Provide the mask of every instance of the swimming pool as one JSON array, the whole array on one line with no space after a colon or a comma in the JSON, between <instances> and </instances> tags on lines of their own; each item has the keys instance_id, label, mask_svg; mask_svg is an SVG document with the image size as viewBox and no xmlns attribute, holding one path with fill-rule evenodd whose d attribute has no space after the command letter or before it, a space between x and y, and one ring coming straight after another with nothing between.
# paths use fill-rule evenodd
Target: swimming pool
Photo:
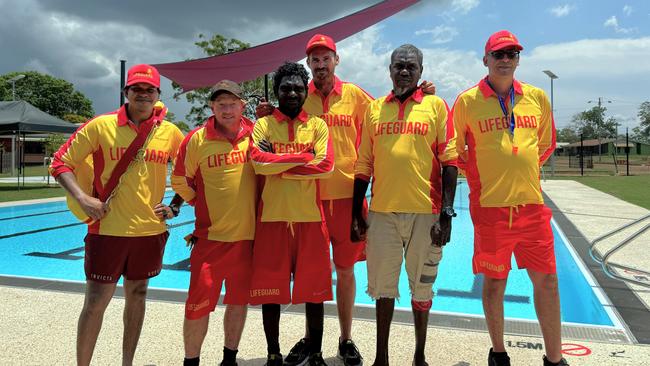
<instances>
[{"instance_id":1,"label":"swimming pool","mask_svg":"<svg viewBox=\"0 0 650 366\"><path fill-rule=\"evenodd\" d=\"M83 239L87 228L78 222L67 210L64 201L14 206L0 208L0 247L4 250L0 262L0 275L31 277L72 281L84 281L83 258ZM467 185L461 181L457 188L455 207L459 214L453 223L452 242L445 247L437 281L434 288L436 294L431 311L438 312L482 316L481 291L482 277L472 275L471 258L473 250L473 231L468 209ZM620 326L619 321L609 308L606 298L598 289L557 225L553 222L563 322L603 326ZM186 290L189 282L189 252L182 237L193 230L193 209L186 204L177 218L169 221L170 235L163 260L164 266L162 273L151 281L151 287L181 290ZM513 270L510 275L506 291L505 314L508 319L536 320L532 296L532 287L524 270ZM355 266L358 285L356 304L363 306L372 305L373 301L365 294L366 283L366 267L363 261ZM403 268L400 280L400 298L396 304L396 308L411 309L407 278ZM169 201L173 193L168 191L164 202Z\"/></svg>"}]
</instances>

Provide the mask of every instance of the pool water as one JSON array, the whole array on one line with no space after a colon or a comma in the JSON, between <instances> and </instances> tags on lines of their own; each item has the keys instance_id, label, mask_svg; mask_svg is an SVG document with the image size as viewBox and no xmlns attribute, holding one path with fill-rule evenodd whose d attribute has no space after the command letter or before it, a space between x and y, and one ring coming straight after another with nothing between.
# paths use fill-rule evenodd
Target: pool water
<instances>
[{"instance_id":1,"label":"pool water","mask_svg":"<svg viewBox=\"0 0 650 366\"><path fill-rule=\"evenodd\" d=\"M0 247L4 250L0 262L0 274L72 281L84 281L83 256L83 241L87 226L80 224L68 211L64 201L53 202L0 208ZM457 188L455 208L459 216L453 220L452 241L444 249L438 277L434 287L435 295L432 311L483 316L481 299L482 277L473 275L471 264L473 249L473 230L467 203L468 187L461 181ZM575 259L567 241L553 222L561 300L562 320L566 322L607 326L614 326L613 317L605 309L602 303L603 295L596 294L584 269ZM163 260L164 268L161 274L151 280L151 287L186 290L189 282L189 251L182 238L193 230L194 218L193 209L185 204L178 217L169 221L170 234ZM525 270L517 270L513 259L513 267L508 280L505 299L505 314L507 318L530 320L536 319L532 295L533 290ZM372 301L365 292L367 285L365 261L355 264L358 291L355 302L360 305L373 305ZM410 309L410 296L406 274L403 267L399 285L400 296L395 307ZM164 201L169 202L174 192L168 192Z\"/></svg>"}]
</instances>

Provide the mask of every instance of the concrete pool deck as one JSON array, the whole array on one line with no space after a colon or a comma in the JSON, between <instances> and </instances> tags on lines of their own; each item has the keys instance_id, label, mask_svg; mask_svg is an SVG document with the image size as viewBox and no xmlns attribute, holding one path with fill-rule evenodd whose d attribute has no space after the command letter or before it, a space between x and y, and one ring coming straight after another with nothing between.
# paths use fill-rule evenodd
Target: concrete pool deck
<instances>
[{"instance_id":1,"label":"concrete pool deck","mask_svg":"<svg viewBox=\"0 0 650 366\"><path fill-rule=\"evenodd\" d=\"M543 185L556 221L560 226L628 326L631 336L628 341L617 340L594 342L576 332L564 339L569 354L565 356L572 365L650 365L650 346L633 343L645 340L650 314L647 305L650 301L648 288L629 287L622 282L604 278L599 266L583 257L586 242L612 229L643 215L648 211L572 181L547 181ZM10 280L0 277L0 309L3 315L0 319L0 360L3 365L61 365L74 364L76 321L83 302L82 285L55 286L48 282ZM181 333L183 313L182 294L165 300L151 292L161 300L150 300L135 363L139 365L177 365L182 363L183 350ZM429 365L452 365L456 366L485 365L490 337L479 327L469 331L467 326L456 327L454 323L444 324L442 315L435 315L434 326L429 328L427 354ZM121 355L121 345L123 300L116 297L108 308L95 352L93 365L118 365ZM251 308L240 348L239 365L263 365L266 352L259 309ZM525 336L514 327L507 330L506 339L514 365L541 365L541 337ZM396 315L391 335L390 357L392 365L410 365L414 337L408 314ZM373 309L359 308L353 326L354 337L368 365L373 363L375 324L372 320ZM203 348L202 364L215 364L220 360L223 341L221 321L224 311L220 306L213 315L209 333ZM304 317L293 313L297 309L287 308L281 319L281 347L285 354L304 331ZM650 268L647 236L642 236L618 255L614 260L641 268ZM338 324L333 307L329 305L325 322L324 356L329 365L342 365L335 357ZM615 237L599 246L605 248L617 242Z\"/></svg>"}]
</instances>

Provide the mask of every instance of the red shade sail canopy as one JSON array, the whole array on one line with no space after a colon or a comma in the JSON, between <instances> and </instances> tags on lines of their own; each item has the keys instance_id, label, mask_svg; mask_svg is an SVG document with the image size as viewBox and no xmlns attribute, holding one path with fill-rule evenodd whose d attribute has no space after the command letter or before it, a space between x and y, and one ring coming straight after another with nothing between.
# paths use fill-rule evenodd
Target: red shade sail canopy
<instances>
[{"instance_id":1,"label":"red shade sail canopy","mask_svg":"<svg viewBox=\"0 0 650 366\"><path fill-rule=\"evenodd\" d=\"M337 42L342 40L418 2L420 0L386 0L357 12L331 22L288 37L233 53L194 60L154 65L161 74L179 84L185 92L198 88L210 86L223 79L228 79L238 82L248 81L273 71L285 61L296 61L305 57L305 46L311 37L317 33L329 35Z\"/></svg>"}]
</instances>

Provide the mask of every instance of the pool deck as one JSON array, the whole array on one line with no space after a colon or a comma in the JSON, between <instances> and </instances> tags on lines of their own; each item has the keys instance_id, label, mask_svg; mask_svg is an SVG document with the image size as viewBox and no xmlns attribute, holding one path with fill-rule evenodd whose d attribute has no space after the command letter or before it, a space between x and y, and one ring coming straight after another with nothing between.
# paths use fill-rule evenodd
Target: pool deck
<instances>
[{"instance_id":1,"label":"pool deck","mask_svg":"<svg viewBox=\"0 0 650 366\"><path fill-rule=\"evenodd\" d=\"M572 365L650 365L650 309L650 290L639 286L628 286L621 282L607 278L593 261L584 255L589 241L606 232L647 213L645 209L630 204L573 181L549 181L543 183L544 191L554 212L554 219L574 245L575 249L628 327L629 340L594 341L590 336L583 337L574 332L563 340L574 355L565 356ZM0 333L0 359L3 365L73 365L76 331L76 321L83 302L82 285L12 280L0 277ZM183 349L181 332L183 315L182 293L165 297L151 290L151 296L159 299L149 301L145 323L135 361L135 365L177 365L182 363ZM458 366L485 365L489 338L482 327L456 326L459 322L471 323L472 319L458 319L444 323L445 316L436 314L429 330L426 354L430 365L451 365ZM96 347L93 365L108 365L120 363L123 300L117 296L106 311L104 325ZM266 352L260 310L251 308L240 348L239 365L263 365ZM396 314L391 333L390 359L392 365L410 365L414 343L413 329L406 314ZM541 337L525 336L514 327L507 328L508 350L514 365L541 365ZM372 309L359 308L353 326L353 334L368 366L373 361L375 324L372 320ZM202 364L215 364L220 361L223 342L222 328L223 308L219 307L214 314L203 350ZM650 257L647 253L650 233L646 233L614 257L614 261L640 268L650 268ZM295 313L296 308L288 308L282 315L280 341L285 354L304 331L304 317ZM338 324L333 306L326 307L324 355L328 365L342 365L335 355ZM623 238L619 234L598 246L604 250Z\"/></svg>"}]
</instances>

